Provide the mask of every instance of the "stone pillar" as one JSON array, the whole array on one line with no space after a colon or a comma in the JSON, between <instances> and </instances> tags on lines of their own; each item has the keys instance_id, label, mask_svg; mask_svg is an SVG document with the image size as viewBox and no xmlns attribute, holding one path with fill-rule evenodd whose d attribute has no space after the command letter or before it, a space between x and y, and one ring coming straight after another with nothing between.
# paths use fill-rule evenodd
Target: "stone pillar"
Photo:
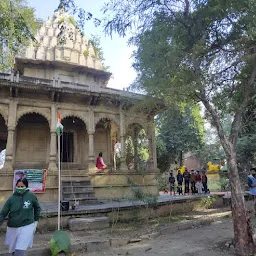
<instances>
[{"instance_id":1,"label":"stone pillar","mask_svg":"<svg viewBox=\"0 0 256 256\"><path fill-rule=\"evenodd\" d=\"M124 114L121 109L120 112L120 135L121 151L120 166L120 170L122 171L126 171L128 169L126 165L125 152L125 118Z\"/></svg>"},{"instance_id":2,"label":"stone pillar","mask_svg":"<svg viewBox=\"0 0 256 256\"><path fill-rule=\"evenodd\" d=\"M56 110L56 105L53 103L51 107L51 116L50 133L50 150L49 165L48 170L54 172L58 170L57 165L57 148L56 144L57 142L56 125L57 121Z\"/></svg>"},{"instance_id":3,"label":"stone pillar","mask_svg":"<svg viewBox=\"0 0 256 256\"><path fill-rule=\"evenodd\" d=\"M134 150L134 168L137 172L138 168L138 163L139 159L138 150L138 128L136 127L132 127L132 138Z\"/></svg>"},{"instance_id":4,"label":"stone pillar","mask_svg":"<svg viewBox=\"0 0 256 256\"><path fill-rule=\"evenodd\" d=\"M111 141L111 129L108 128L106 132L107 132L107 158L108 162L107 160L107 165L108 167L113 166L112 152Z\"/></svg>"},{"instance_id":5,"label":"stone pillar","mask_svg":"<svg viewBox=\"0 0 256 256\"><path fill-rule=\"evenodd\" d=\"M154 124L152 123L151 127L151 131L152 141L151 139L152 143L151 141L152 145L152 153L153 163L153 167L156 172L157 168L157 159L156 144L155 131Z\"/></svg>"},{"instance_id":6,"label":"stone pillar","mask_svg":"<svg viewBox=\"0 0 256 256\"><path fill-rule=\"evenodd\" d=\"M12 100L9 105L8 116L8 133L6 149L6 153L5 162L3 170L7 172L11 172L13 171L13 167L14 157L13 158L14 152L14 145L16 144L14 140L14 134L16 125L17 109L17 102L13 100Z\"/></svg>"},{"instance_id":7,"label":"stone pillar","mask_svg":"<svg viewBox=\"0 0 256 256\"><path fill-rule=\"evenodd\" d=\"M95 169L95 163L96 159L95 161L94 146L94 131L90 131L88 132L89 140L89 153L88 158L89 156L89 161L88 168L91 169Z\"/></svg>"},{"instance_id":8,"label":"stone pillar","mask_svg":"<svg viewBox=\"0 0 256 256\"><path fill-rule=\"evenodd\" d=\"M90 170L94 170L96 169L95 162L96 161L94 151L94 140L95 126L94 117L94 113L93 109L90 109L89 112L89 127L88 132L89 142L89 146L88 163L88 169Z\"/></svg>"},{"instance_id":9,"label":"stone pillar","mask_svg":"<svg viewBox=\"0 0 256 256\"><path fill-rule=\"evenodd\" d=\"M147 129L148 143L149 150L149 154L148 167L149 171L150 171L154 170L154 166L153 153L153 145L152 136L153 130L152 125L149 120Z\"/></svg>"}]
</instances>

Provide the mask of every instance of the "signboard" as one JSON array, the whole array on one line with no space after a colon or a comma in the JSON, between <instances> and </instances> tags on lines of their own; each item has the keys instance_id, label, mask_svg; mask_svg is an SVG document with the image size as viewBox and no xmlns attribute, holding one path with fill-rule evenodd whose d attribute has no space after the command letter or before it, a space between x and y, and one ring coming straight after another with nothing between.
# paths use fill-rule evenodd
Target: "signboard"
<instances>
[{"instance_id":1,"label":"signboard","mask_svg":"<svg viewBox=\"0 0 256 256\"><path fill-rule=\"evenodd\" d=\"M28 187L31 192L36 193L44 193L45 191L46 183L46 179L47 171L42 169L25 169L23 170L15 170L14 173L14 179L13 188L15 189L17 181L21 178L25 177L28 181Z\"/></svg>"}]
</instances>

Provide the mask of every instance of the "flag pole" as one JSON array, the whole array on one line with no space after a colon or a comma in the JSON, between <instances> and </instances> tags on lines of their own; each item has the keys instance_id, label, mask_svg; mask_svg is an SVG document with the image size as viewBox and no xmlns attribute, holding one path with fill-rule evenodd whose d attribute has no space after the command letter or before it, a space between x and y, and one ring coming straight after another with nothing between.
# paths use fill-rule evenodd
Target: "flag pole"
<instances>
[{"instance_id":1,"label":"flag pole","mask_svg":"<svg viewBox=\"0 0 256 256\"><path fill-rule=\"evenodd\" d=\"M60 230L60 218L61 202L61 180L60 163L60 132L58 135L58 230Z\"/></svg>"}]
</instances>

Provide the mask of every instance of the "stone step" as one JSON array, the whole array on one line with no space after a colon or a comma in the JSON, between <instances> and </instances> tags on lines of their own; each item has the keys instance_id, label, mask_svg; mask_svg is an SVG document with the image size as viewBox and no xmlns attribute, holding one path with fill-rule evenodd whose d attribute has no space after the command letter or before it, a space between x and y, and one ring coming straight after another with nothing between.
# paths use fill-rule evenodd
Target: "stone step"
<instances>
[{"instance_id":1,"label":"stone step","mask_svg":"<svg viewBox=\"0 0 256 256\"><path fill-rule=\"evenodd\" d=\"M65 180L67 181L62 181L62 185L63 187L70 186L76 187L83 186L90 186L91 184L91 183L90 179L86 180L79 180L81 181L77 180L69 181Z\"/></svg>"},{"instance_id":2,"label":"stone step","mask_svg":"<svg viewBox=\"0 0 256 256\"><path fill-rule=\"evenodd\" d=\"M66 163L62 162L61 165L61 169L66 170L83 170L88 168L88 164L74 163Z\"/></svg>"},{"instance_id":3,"label":"stone step","mask_svg":"<svg viewBox=\"0 0 256 256\"><path fill-rule=\"evenodd\" d=\"M73 193L74 192L89 193L93 192L93 188L90 186L62 186L62 191L65 192Z\"/></svg>"},{"instance_id":4,"label":"stone step","mask_svg":"<svg viewBox=\"0 0 256 256\"><path fill-rule=\"evenodd\" d=\"M61 170L61 174L62 178L63 176L74 177L72 176L77 177L89 177L88 172L88 170Z\"/></svg>"},{"instance_id":5,"label":"stone step","mask_svg":"<svg viewBox=\"0 0 256 256\"><path fill-rule=\"evenodd\" d=\"M95 198L95 194L94 191L90 191L92 192L83 193L85 192L63 192L62 195L63 193L63 198L90 198L88 199L93 198Z\"/></svg>"},{"instance_id":6,"label":"stone step","mask_svg":"<svg viewBox=\"0 0 256 256\"><path fill-rule=\"evenodd\" d=\"M98 204L97 205L102 203L102 202L98 200L94 197L95 198L75 198L74 200L74 197L71 197L63 199L65 201L69 201L69 203L71 206L75 204L80 205L94 205Z\"/></svg>"},{"instance_id":7,"label":"stone step","mask_svg":"<svg viewBox=\"0 0 256 256\"><path fill-rule=\"evenodd\" d=\"M101 229L108 228L109 226L109 218L107 217L95 217L91 218L72 218L68 220L68 226L70 231L74 231L89 230Z\"/></svg>"}]
</instances>

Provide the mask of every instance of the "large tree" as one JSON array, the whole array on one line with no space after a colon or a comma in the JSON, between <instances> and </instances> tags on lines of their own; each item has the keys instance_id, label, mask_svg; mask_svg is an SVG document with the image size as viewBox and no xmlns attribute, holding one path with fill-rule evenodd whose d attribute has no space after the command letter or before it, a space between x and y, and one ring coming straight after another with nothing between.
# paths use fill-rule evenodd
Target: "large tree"
<instances>
[{"instance_id":1,"label":"large tree","mask_svg":"<svg viewBox=\"0 0 256 256\"><path fill-rule=\"evenodd\" d=\"M103 9L107 17L104 21L105 31L110 34L116 32L123 36L129 30L135 33L130 42L134 43L139 47L135 54L135 62L134 66L138 72L137 84L150 94L161 98L181 102L189 100L200 101L205 107L213 125L215 126L228 163L231 187L233 221L234 229L234 239L237 253L241 255L251 255L255 251L252 228L246 211L243 193L238 173L236 149L238 137L242 122L242 116L250 101L255 100L256 54L255 56L256 22L255 16L256 10L256 0L149 0L110 0ZM222 119L227 113L232 116L232 122L229 134L225 134L222 123ZM74 0L61 0L62 6L69 7L75 11ZM91 19L93 14L80 11L81 17Z\"/></svg>"},{"instance_id":2,"label":"large tree","mask_svg":"<svg viewBox=\"0 0 256 256\"><path fill-rule=\"evenodd\" d=\"M40 22L39 20L37 21L34 14L34 9L28 6L25 0L0 0L0 71L9 71L13 67L14 63L14 57L18 55L23 55L25 48L31 41L31 39L34 40L34 34Z\"/></svg>"},{"instance_id":3,"label":"large tree","mask_svg":"<svg viewBox=\"0 0 256 256\"><path fill-rule=\"evenodd\" d=\"M204 123L201 116L200 112L200 108L198 104L194 105L188 104L177 105L171 102L166 110L158 115L156 119L157 129L156 146L157 144L157 159L158 167L161 172L168 170L171 164L177 161L181 164L182 160L183 153L199 150L203 144L204 132Z\"/></svg>"},{"instance_id":4,"label":"large tree","mask_svg":"<svg viewBox=\"0 0 256 256\"><path fill-rule=\"evenodd\" d=\"M216 127L219 138L227 159L230 176L235 247L239 255L251 255L254 251L253 231L247 214L241 185L238 173L236 150L238 137L242 122L242 116L251 99L255 99L256 57L255 53L256 33L255 27L256 0L173 0L153 1L136 0L132 1L124 0L112 0L106 5L105 9L107 20L105 28L110 34L114 32L124 35L128 29L137 32L131 41L139 47L134 55L135 59L134 66L138 72L137 84L151 95L180 102L189 100L200 101L205 107L212 124ZM232 122L229 134L225 135L222 123L222 119L227 113L232 116Z\"/></svg>"}]
</instances>

